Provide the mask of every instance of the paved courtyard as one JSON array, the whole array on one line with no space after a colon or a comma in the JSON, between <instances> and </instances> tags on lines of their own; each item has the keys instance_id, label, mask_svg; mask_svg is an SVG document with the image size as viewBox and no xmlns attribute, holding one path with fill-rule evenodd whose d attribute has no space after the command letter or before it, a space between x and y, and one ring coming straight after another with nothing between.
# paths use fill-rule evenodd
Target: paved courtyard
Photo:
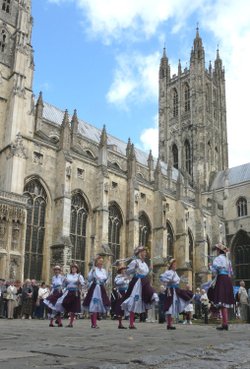
<instances>
[{"instance_id":1,"label":"paved courtyard","mask_svg":"<svg viewBox=\"0 0 250 369\"><path fill-rule=\"evenodd\" d=\"M178 324L176 332L166 330L165 325L154 323L137 323L137 330L118 330L116 321L108 320L99 322L100 329L91 329L89 320L77 320L74 328L48 328L48 321L28 320L15 320L11 321L1 319L0 324L0 369L32 368L45 369L49 368L118 369L136 369L191 368L250 369L250 324L230 324L230 331L217 332L214 325L204 325L194 324L189 326Z\"/></svg>"}]
</instances>

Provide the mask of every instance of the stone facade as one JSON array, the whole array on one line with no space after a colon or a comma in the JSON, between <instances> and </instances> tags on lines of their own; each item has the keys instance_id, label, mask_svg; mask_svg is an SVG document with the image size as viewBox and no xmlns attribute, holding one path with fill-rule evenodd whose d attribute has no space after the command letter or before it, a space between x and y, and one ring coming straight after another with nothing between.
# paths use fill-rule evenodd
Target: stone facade
<instances>
[{"instance_id":1,"label":"stone facade","mask_svg":"<svg viewBox=\"0 0 250 369\"><path fill-rule=\"evenodd\" d=\"M165 267L166 258L170 255L177 259L179 271L193 287L210 278L208 271L209 254L214 243L220 241L228 242L237 271L236 279L250 279L249 273L243 264L250 265L250 226L248 212L250 197L250 164L228 169L225 88L224 70L218 52L214 68L205 69L205 52L197 29L190 61L190 69L182 71L179 64L178 76L171 77L165 49L160 63L159 84L159 159L137 149L130 140L126 143L107 134L105 126L102 131L77 118L77 112L62 111L44 101L41 93L35 102L32 90L34 65L32 47L30 43L32 27L31 0L12 0L7 11L6 6L0 13L0 32L2 45L0 52L0 266L0 277L25 279L26 277L49 280L52 266L59 263L67 271L72 260L77 261L84 275L88 272L89 266L97 252L104 252L102 245L108 245L114 256L108 256L109 262L130 256L138 243L147 246L155 285L159 284L158 276ZM1 6L8 4L1 0Z\"/></svg>"}]
</instances>

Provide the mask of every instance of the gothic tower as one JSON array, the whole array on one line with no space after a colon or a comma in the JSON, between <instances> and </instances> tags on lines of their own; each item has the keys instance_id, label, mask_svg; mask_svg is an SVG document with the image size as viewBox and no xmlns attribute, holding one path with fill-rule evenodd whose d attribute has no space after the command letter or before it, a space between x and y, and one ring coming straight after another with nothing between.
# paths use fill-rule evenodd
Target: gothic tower
<instances>
[{"instance_id":1,"label":"gothic tower","mask_svg":"<svg viewBox=\"0 0 250 369\"><path fill-rule=\"evenodd\" d=\"M226 115L225 80L224 71L218 49L216 58L213 69L210 61L208 70L205 66L205 53L201 38L199 34L199 29L197 28L190 59L190 68L182 69L180 61L178 67L178 74L171 77L170 68L166 54L165 47L164 49L159 71L159 155L161 159L166 162L172 162L174 167L178 169L188 178L191 184L199 183L203 190L208 188L213 173L228 168L228 157Z\"/></svg>"},{"instance_id":2,"label":"gothic tower","mask_svg":"<svg viewBox=\"0 0 250 369\"><path fill-rule=\"evenodd\" d=\"M31 10L31 0L0 0L0 150L0 165L6 175L0 177L0 185L5 190L13 192L22 193L23 189L23 181L20 180L20 176L24 171L26 155L23 143L23 138L32 136L33 132L33 118L31 113L33 108L33 98L32 87L34 66L33 61L33 50L31 44L32 23Z\"/></svg>"}]
</instances>

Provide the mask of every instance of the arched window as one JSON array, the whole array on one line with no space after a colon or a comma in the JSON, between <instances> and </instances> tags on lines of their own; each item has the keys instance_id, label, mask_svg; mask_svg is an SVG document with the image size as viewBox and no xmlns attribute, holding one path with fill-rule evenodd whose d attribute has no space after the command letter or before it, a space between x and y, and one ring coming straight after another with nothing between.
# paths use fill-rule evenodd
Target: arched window
<instances>
[{"instance_id":1,"label":"arched window","mask_svg":"<svg viewBox=\"0 0 250 369\"><path fill-rule=\"evenodd\" d=\"M71 218L70 235L70 239L73 246L72 251L72 258L79 266L81 273L84 274L85 270L85 261L86 239L86 234L88 211L88 207L86 202L83 196L78 191L72 195L71 204Z\"/></svg>"},{"instance_id":2,"label":"arched window","mask_svg":"<svg viewBox=\"0 0 250 369\"><path fill-rule=\"evenodd\" d=\"M188 233L189 249L189 259L190 267L193 268L193 249L194 247L193 242L193 238L192 233L190 229L188 229Z\"/></svg>"},{"instance_id":3,"label":"arched window","mask_svg":"<svg viewBox=\"0 0 250 369\"><path fill-rule=\"evenodd\" d=\"M41 184L38 179L34 179L25 185L24 192L28 199L27 204L28 204L27 215L27 227L26 232L25 253L24 276L26 278L34 278L41 281L42 275L43 258L44 244L45 226L45 222L47 199L47 195L44 188Z\"/></svg>"},{"instance_id":4,"label":"arched window","mask_svg":"<svg viewBox=\"0 0 250 369\"><path fill-rule=\"evenodd\" d=\"M174 89L173 92L173 116L176 117L178 116L178 94L176 89Z\"/></svg>"},{"instance_id":5,"label":"arched window","mask_svg":"<svg viewBox=\"0 0 250 369\"><path fill-rule=\"evenodd\" d=\"M240 197L237 202L236 204L238 217L246 216L247 214L247 202L246 198L242 197Z\"/></svg>"},{"instance_id":6,"label":"arched window","mask_svg":"<svg viewBox=\"0 0 250 369\"><path fill-rule=\"evenodd\" d=\"M122 225L122 217L121 212L117 204L114 203L109 206L109 221L108 236L108 240L109 246L114 256L114 261L120 258L120 233Z\"/></svg>"},{"instance_id":7,"label":"arched window","mask_svg":"<svg viewBox=\"0 0 250 369\"><path fill-rule=\"evenodd\" d=\"M186 140L184 144L185 154L185 168L187 172L191 175L192 173L192 166L191 155L191 151L190 144L188 140Z\"/></svg>"},{"instance_id":8,"label":"arched window","mask_svg":"<svg viewBox=\"0 0 250 369\"><path fill-rule=\"evenodd\" d=\"M185 112L191 111L190 110L190 89L188 84L186 83L185 82L184 93L184 108Z\"/></svg>"},{"instance_id":9,"label":"arched window","mask_svg":"<svg viewBox=\"0 0 250 369\"><path fill-rule=\"evenodd\" d=\"M2 3L2 10L7 13L10 13L10 8L11 0L3 0Z\"/></svg>"},{"instance_id":10,"label":"arched window","mask_svg":"<svg viewBox=\"0 0 250 369\"><path fill-rule=\"evenodd\" d=\"M147 216L143 211L139 216L139 246L149 247L149 239L151 231L151 229L149 221Z\"/></svg>"},{"instance_id":11,"label":"arched window","mask_svg":"<svg viewBox=\"0 0 250 369\"><path fill-rule=\"evenodd\" d=\"M7 35L5 30L3 29L2 28L0 35L0 52L3 53L4 53L6 49L7 39Z\"/></svg>"},{"instance_id":12,"label":"arched window","mask_svg":"<svg viewBox=\"0 0 250 369\"><path fill-rule=\"evenodd\" d=\"M172 228L169 222L167 222L167 255L173 257L174 257L174 238Z\"/></svg>"},{"instance_id":13,"label":"arched window","mask_svg":"<svg viewBox=\"0 0 250 369\"><path fill-rule=\"evenodd\" d=\"M236 236L234 240L232 250L233 248L233 259L234 263L233 268L234 270L235 282L238 283L242 280L244 280L246 285L246 289L250 288L250 238L246 231L239 231Z\"/></svg>"},{"instance_id":14,"label":"arched window","mask_svg":"<svg viewBox=\"0 0 250 369\"><path fill-rule=\"evenodd\" d=\"M173 167L177 169L178 169L178 149L175 143L172 147L173 163Z\"/></svg>"}]
</instances>

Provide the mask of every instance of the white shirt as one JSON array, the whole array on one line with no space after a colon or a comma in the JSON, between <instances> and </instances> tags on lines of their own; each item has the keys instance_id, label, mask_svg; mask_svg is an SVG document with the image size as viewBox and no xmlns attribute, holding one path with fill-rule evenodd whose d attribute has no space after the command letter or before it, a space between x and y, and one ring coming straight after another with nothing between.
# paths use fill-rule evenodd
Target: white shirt
<instances>
[{"instance_id":1,"label":"white shirt","mask_svg":"<svg viewBox=\"0 0 250 369\"><path fill-rule=\"evenodd\" d=\"M146 276L149 274L149 269L147 263L138 258L139 259L132 260L128 266L126 272L128 275L133 274L137 274L141 275Z\"/></svg>"},{"instance_id":2,"label":"white shirt","mask_svg":"<svg viewBox=\"0 0 250 369\"><path fill-rule=\"evenodd\" d=\"M63 283L66 287L67 290L74 289L78 289L80 285L83 286L84 286L85 282L83 276L80 274L77 273L73 274L68 274L66 275Z\"/></svg>"},{"instance_id":3,"label":"white shirt","mask_svg":"<svg viewBox=\"0 0 250 369\"><path fill-rule=\"evenodd\" d=\"M53 290L57 289L61 289L63 284L63 282L65 277L63 275L59 274L58 275L54 275L52 278L52 282L51 286Z\"/></svg>"},{"instance_id":4,"label":"white shirt","mask_svg":"<svg viewBox=\"0 0 250 369\"><path fill-rule=\"evenodd\" d=\"M160 279L163 284L167 287L171 287L171 285L178 285L180 281L180 277L178 275L176 271L172 270L167 270L162 274L160 275Z\"/></svg>"},{"instance_id":5,"label":"white shirt","mask_svg":"<svg viewBox=\"0 0 250 369\"><path fill-rule=\"evenodd\" d=\"M95 267L91 269L88 275L88 281L91 282L95 282L98 284L105 284L108 279L108 275L106 270L105 268L101 268Z\"/></svg>"},{"instance_id":6,"label":"white shirt","mask_svg":"<svg viewBox=\"0 0 250 369\"><path fill-rule=\"evenodd\" d=\"M218 274L224 271L231 275L232 271L232 268L231 263L228 259L225 254L221 254L215 258L211 267L212 272L213 272Z\"/></svg>"},{"instance_id":7,"label":"white shirt","mask_svg":"<svg viewBox=\"0 0 250 369\"><path fill-rule=\"evenodd\" d=\"M118 286L118 289L126 290L128 288L129 280L127 277L122 274L118 274L115 278L114 283L117 288Z\"/></svg>"}]
</instances>

